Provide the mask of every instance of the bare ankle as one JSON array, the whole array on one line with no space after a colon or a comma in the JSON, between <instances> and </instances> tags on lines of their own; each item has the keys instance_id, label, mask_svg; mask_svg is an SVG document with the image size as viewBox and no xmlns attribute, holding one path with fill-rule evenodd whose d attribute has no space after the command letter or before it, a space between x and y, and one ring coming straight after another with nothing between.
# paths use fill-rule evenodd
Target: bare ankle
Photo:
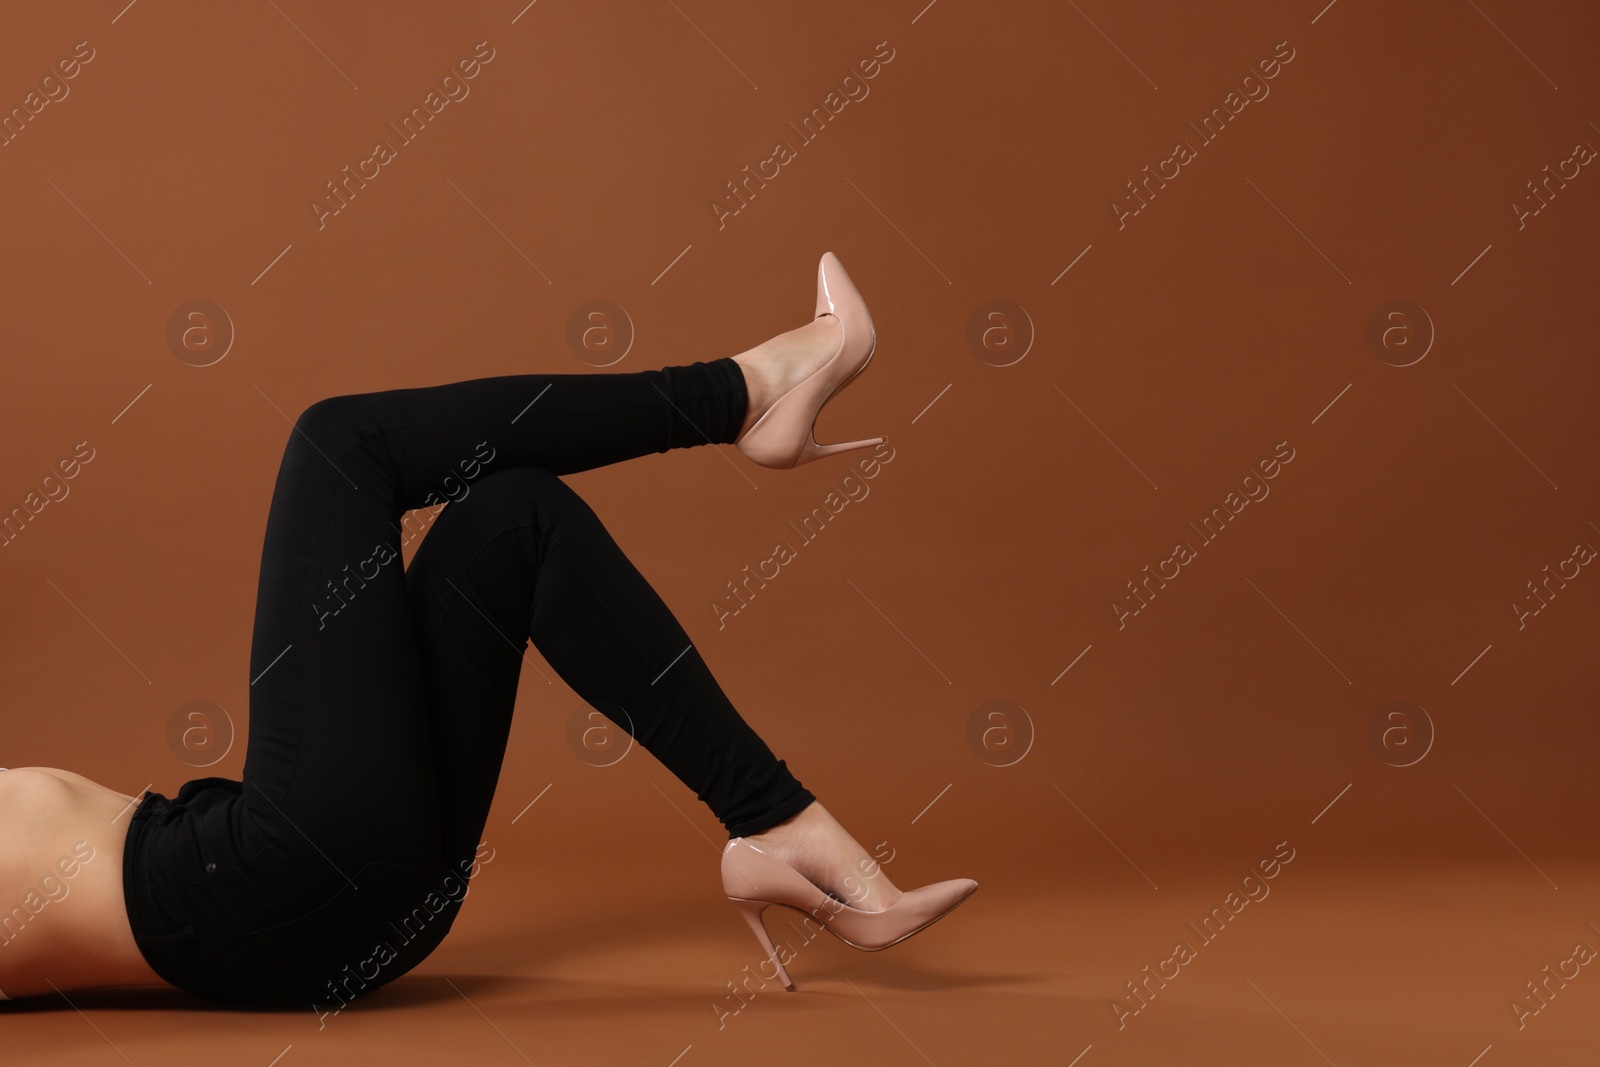
<instances>
[{"instance_id":1,"label":"bare ankle","mask_svg":"<svg viewBox=\"0 0 1600 1067\"><path fill-rule=\"evenodd\" d=\"M765 841L776 844L794 840L802 831L816 820L821 806L819 801L812 800L806 807L766 830L745 837L758 843Z\"/></svg>"},{"instance_id":2,"label":"bare ankle","mask_svg":"<svg viewBox=\"0 0 1600 1067\"><path fill-rule=\"evenodd\" d=\"M880 866L819 802L815 801L799 813L769 830L749 836L754 843L777 856L835 898L867 911L880 910L893 905L901 895Z\"/></svg>"},{"instance_id":3,"label":"bare ankle","mask_svg":"<svg viewBox=\"0 0 1600 1067\"><path fill-rule=\"evenodd\" d=\"M741 437L771 405L772 387L763 371L757 348L732 357L743 371L747 397L747 411L740 430Z\"/></svg>"},{"instance_id":4,"label":"bare ankle","mask_svg":"<svg viewBox=\"0 0 1600 1067\"><path fill-rule=\"evenodd\" d=\"M835 317L830 315L814 319L802 326L775 336L755 347L732 357L744 372L749 403L744 423L741 428L741 436L787 391L810 374L835 348L842 328Z\"/></svg>"}]
</instances>

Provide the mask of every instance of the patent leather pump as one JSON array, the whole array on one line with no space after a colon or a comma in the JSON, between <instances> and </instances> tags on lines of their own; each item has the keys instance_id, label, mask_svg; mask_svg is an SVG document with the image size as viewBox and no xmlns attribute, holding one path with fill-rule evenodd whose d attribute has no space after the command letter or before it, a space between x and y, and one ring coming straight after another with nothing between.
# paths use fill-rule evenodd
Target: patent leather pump
<instances>
[{"instance_id":1,"label":"patent leather pump","mask_svg":"<svg viewBox=\"0 0 1600 1067\"><path fill-rule=\"evenodd\" d=\"M822 890L784 861L764 851L745 838L733 838L724 848L721 864L722 883L728 899L750 927L788 992L797 990L763 923L763 911L778 904L799 910L849 946L875 952L904 940L948 914L979 887L972 879L945 880L905 892L894 905L882 911L863 911Z\"/></svg>"},{"instance_id":2,"label":"patent leather pump","mask_svg":"<svg viewBox=\"0 0 1600 1067\"><path fill-rule=\"evenodd\" d=\"M751 461L773 468L790 468L830 455L884 443L883 437L820 445L814 438L814 423L825 404L866 368L875 349L875 330L867 307L836 255L829 251L819 261L815 318L832 315L841 327L839 347L832 356L813 373L778 398L734 444Z\"/></svg>"}]
</instances>

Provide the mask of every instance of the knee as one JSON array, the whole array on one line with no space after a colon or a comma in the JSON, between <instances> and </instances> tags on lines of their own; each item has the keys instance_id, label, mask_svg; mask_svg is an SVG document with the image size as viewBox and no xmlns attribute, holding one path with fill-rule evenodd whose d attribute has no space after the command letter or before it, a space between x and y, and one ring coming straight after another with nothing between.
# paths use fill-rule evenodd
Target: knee
<instances>
[{"instance_id":1,"label":"knee","mask_svg":"<svg viewBox=\"0 0 1600 1067\"><path fill-rule=\"evenodd\" d=\"M548 469L536 466L519 466L498 471L483 478L475 484L472 493L483 497L482 506L507 514L530 517L540 526L553 526L586 509L584 503L574 490Z\"/></svg>"},{"instance_id":2,"label":"knee","mask_svg":"<svg viewBox=\"0 0 1600 1067\"><path fill-rule=\"evenodd\" d=\"M362 435L361 428L366 420L368 405L363 394L349 394L329 397L319 400L304 409L294 423L293 437L301 441L307 441L324 450L334 447L340 443Z\"/></svg>"}]
</instances>

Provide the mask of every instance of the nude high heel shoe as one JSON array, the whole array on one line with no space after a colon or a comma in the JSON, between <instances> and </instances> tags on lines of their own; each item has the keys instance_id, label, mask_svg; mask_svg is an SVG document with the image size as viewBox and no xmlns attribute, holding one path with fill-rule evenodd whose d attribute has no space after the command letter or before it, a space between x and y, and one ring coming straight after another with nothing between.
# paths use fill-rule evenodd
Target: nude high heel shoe
<instances>
[{"instance_id":1,"label":"nude high heel shoe","mask_svg":"<svg viewBox=\"0 0 1600 1067\"><path fill-rule=\"evenodd\" d=\"M750 927L788 991L797 991L765 928L761 914L772 905L787 906L803 912L847 945L867 951L879 951L910 937L947 914L979 888L972 879L946 880L908 891L891 908L876 912L862 911L826 892L780 859L761 850L745 838L733 838L725 847L720 865L725 894Z\"/></svg>"},{"instance_id":2,"label":"nude high heel shoe","mask_svg":"<svg viewBox=\"0 0 1600 1067\"><path fill-rule=\"evenodd\" d=\"M822 457L884 443L883 437L832 444L818 444L814 437L814 423L823 405L866 367L875 349L875 330L867 307L835 254L829 251L819 261L815 318L833 314L842 327L841 343L835 354L816 371L781 396L734 444L749 459L766 467L791 468Z\"/></svg>"}]
</instances>

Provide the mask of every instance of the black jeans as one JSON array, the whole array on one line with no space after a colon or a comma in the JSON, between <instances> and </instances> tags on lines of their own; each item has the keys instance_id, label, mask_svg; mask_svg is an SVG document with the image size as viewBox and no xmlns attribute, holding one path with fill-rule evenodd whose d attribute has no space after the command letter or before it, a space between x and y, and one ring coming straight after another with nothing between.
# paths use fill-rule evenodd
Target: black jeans
<instances>
[{"instance_id":1,"label":"black jeans","mask_svg":"<svg viewBox=\"0 0 1600 1067\"><path fill-rule=\"evenodd\" d=\"M324 1014L414 968L448 933L472 875L494 855L482 834L502 763L526 644L530 638L565 683L632 736L705 802L732 837L757 833L790 818L814 799L732 706L676 619L581 498L557 477L651 453L736 439L748 403L742 371L730 358L643 372L508 376L323 399L305 410L289 437L268 514L253 631L248 743L242 781L208 777L183 784L174 800L150 792L131 818L123 884L136 942L161 978L201 996L238 1003L304 1003ZM447 500L406 571L401 568L404 512Z\"/></svg>"}]
</instances>

